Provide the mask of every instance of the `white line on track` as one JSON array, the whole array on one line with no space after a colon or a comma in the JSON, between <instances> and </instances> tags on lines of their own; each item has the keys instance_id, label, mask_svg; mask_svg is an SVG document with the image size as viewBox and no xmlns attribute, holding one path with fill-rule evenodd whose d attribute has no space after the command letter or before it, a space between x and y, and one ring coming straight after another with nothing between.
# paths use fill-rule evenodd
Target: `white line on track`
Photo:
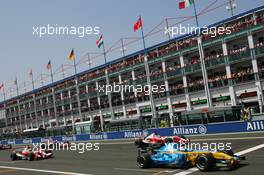
<instances>
[{"instance_id":1,"label":"white line on track","mask_svg":"<svg viewBox=\"0 0 264 175\"><path fill-rule=\"evenodd\" d=\"M0 161L0 163L4 163L13 164L16 162L6 161Z\"/></svg>"},{"instance_id":2,"label":"white line on track","mask_svg":"<svg viewBox=\"0 0 264 175\"><path fill-rule=\"evenodd\" d=\"M141 172L146 172L155 173L159 171L153 170L149 170L141 169L137 169L123 168L114 168L114 170L125 171Z\"/></svg>"},{"instance_id":3,"label":"white line on track","mask_svg":"<svg viewBox=\"0 0 264 175\"><path fill-rule=\"evenodd\" d=\"M0 168L6 169L19 170L24 171L39 172L47 173L60 174L75 175L93 175L91 174L84 174L80 173L68 172L59 171L47 170L38 169L24 168L15 167L5 166L0 166Z\"/></svg>"},{"instance_id":4,"label":"white line on track","mask_svg":"<svg viewBox=\"0 0 264 175\"><path fill-rule=\"evenodd\" d=\"M254 147L248 149L235 153L235 154L240 156L248 153L259 149L264 148L264 144L259 144L261 145L258 145ZM185 171L184 171L174 174L175 175L187 175L193 173L200 170L197 169L199 168L194 167L189 169Z\"/></svg>"}]
</instances>

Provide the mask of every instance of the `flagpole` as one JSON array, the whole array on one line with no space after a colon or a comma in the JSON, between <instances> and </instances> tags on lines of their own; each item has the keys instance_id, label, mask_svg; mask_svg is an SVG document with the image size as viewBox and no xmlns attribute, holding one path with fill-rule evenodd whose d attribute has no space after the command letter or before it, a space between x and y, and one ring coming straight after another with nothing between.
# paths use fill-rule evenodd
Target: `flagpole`
<instances>
[{"instance_id":1,"label":"flagpole","mask_svg":"<svg viewBox=\"0 0 264 175\"><path fill-rule=\"evenodd\" d=\"M42 87L44 85L43 78L43 74L41 72L40 77L40 81Z\"/></svg>"},{"instance_id":2,"label":"flagpole","mask_svg":"<svg viewBox=\"0 0 264 175\"><path fill-rule=\"evenodd\" d=\"M61 66L62 70L62 76L64 80L65 77L65 75L63 63Z\"/></svg>"},{"instance_id":3,"label":"flagpole","mask_svg":"<svg viewBox=\"0 0 264 175\"><path fill-rule=\"evenodd\" d=\"M51 80L53 84L54 81L52 68L52 64L50 68Z\"/></svg>"},{"instance_id":4,"label":"flagpole","mask_svg":"<svg viewBox=\"0 0 264 175\"><path fill-rule=\"evenodd\" d=\"M91 68L91 64L90 53L87 53L88 62L89 68L90 70Z\"/></svg>"},{"instance_id":5,"label":"flagpole","mask_svg":"<svg viewBox=\"0 0 264 175\"><path fill-rule=\"evenodd\" d=\"M77 71L76 64L75 55L73 60L74 62L75 75L76 76L77 76ZM73 50L73 49L72 48L72 50ZM77 78L78 77L76 77L76 78Z\"/></svg>"},{"instance_id":6,"label":"flagpole","mask_svg":"<svg viewBox=\"0 0 264 175\"><path fill-rule=\"evenodd\" d=\"M121 44L123 57L125 57L125 50L123 40L123 38L121 38Z\"/></svg>"},{"instance_id":7,"label":"flagpole","mask_svg":"<svg viewBox=\"0 0 264 175\"><path fill-rule=\"evenodd\" d=\"M17 96L19 96L19 91L18 87L17 76L16 79L16 86Z\"/></svg>"},{"instance_id":8,"label":"flagpole","mask_svg":"<svg viewBox=\"0 0 264 175\"><path fill-rule=\"evenodd\" d=\"M209 88L208 84L208 80L207 73L204 60L204 53L202 43L200 32L200 28L197 42L198 40L198 47L200 59L201 68L204 82L205 93L207 100L208 107L211 107L212 105L211 97ZM193 0L193 6L195 15L196 25L197 29L199 26L199 24L197 12L195 1L196 0Z\"/></svg>"},{"instance_id":9,"label":"flagpole","mask_svg":"<svg viewBox=\"0 0 264 175\"><path fill-rule=\"evenodd\" d=\"M141 32L143 44L144 52L145 56L147 54L146 51L145 38L144 36L143 23L141 27ZM142 23L142 18L140 14L139 18L139 20L140 18Z\"/></svg>"},{"instance_id":10,"label":"flagpole","mask_svg":"<svg viewBox=\"0 0 264 175\"><path fill-rule=\"evenodd\" d=\"M168 18L165 19L166 24L166 28L169 29L169 27ZM170 32L168 32L168 39L170 40L171 39Z\"/></svg>"},{"instance_id":11,"label":"flagpole","mask_svg":"<svg viewBox=\"0 0 264 175\"><path fill-rule=\"evenodd\" d=\"M199 27L199 25L197 13L195 2L195 0L193 0L194 13L195 13L196 26Z\"/></svg>"},{"instance_id":12,"label":"flagpole","mask_svg":"<svg viewBox=\"0 0 264 175\"><path fill-rule=\"evenodd\" d=\"M72 55L73 57L74 66L75 74L75 86L77 94L77 97L78 111L81 123L83 120L81 108L80 95L79 97L80 93L79 84L77 73L77 68L76 59L74 54L74 50L73 48L71 53L74 55ZM74 123L76 122L74 121L73 121Z\"/></svg>"},{"instance_id":13,"label":"flagpole","mask_svg":"<svg viewBox=\"0 0 264 175\"><path fill-rule=\"evenodd\" d=\"M5 87L3 85L3 94L4 102L6 100Z\"/></svg>"},{"instance_id":14,"label":"flagpole","mask_svg":"<svg viewBox=\"0 0 264 175\"><path fill-rule=\"evenodd\" d=\"M105 64L107 62L106 59L106 53L104 43L103 41L103 51Z\"/></svg>"},{"instance_id":15,"label":"flagpole","mask_svg":"<svg viewBox=\"0 0 264 175\"><path fill-rule=\"evenodd\" d=\"M145 41L143 26L142 18L140 14L139 16L139 20L140 19L142 24L141 25L141 32L143 44L144 50L144 63L146 71L147 83L147 84L151 86L150 74L149 65L148 67L147 53ZM157 127L157 120L156 122L157 117L156 113L155 104L153 97L152 91L150 91L150 99L152 111L153 117L155 120L155 127Z\"/></svg>"},{"instance_id":16,"label":"flagpole","mask_svg":"<svg viewBox=\"0 0 264 175\"><path fill-rule=\"evenodd\" d=\"M34 84L33 72L32 72L31 76L32 86L33 91L35 89Z\"/></svg>"}]
</instances>

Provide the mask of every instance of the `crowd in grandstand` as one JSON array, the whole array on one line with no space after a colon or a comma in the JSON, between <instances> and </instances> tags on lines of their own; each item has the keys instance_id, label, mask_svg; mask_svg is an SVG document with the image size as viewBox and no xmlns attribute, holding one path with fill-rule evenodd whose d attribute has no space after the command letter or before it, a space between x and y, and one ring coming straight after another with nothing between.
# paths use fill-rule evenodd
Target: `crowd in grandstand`
<instances>
[{"instance_id":1,"label":"crowd in grandstand","mask_svg":"<svg viewBox=\"0 0 264 175\"><path fill-rule=\"evenodd\" d=\"M248 50L249 49L248 45L243 45L245 46L240 46L239 48L231 49L228 50L228 52L230 55L235 54L240 54L240 53Z\"/></svg>"}]
</instances>

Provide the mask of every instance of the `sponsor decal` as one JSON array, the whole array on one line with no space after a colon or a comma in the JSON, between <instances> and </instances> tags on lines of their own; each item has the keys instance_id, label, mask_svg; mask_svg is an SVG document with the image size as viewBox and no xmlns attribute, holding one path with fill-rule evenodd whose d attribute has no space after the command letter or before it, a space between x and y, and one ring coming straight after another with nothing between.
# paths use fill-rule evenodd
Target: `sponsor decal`
<instances>
[{"instance_id":1,"label":"sponsor decal","mask_svg":"<svg viewBox=\"0 0 264 175\"><path fill-rule=\"evenodd\" d=\"M7 144L15 144L15 141L7 141Z\"/></svg>"},{"instance_id":2,"label":"sponsor decal","mask_svg":"<svg viewBox=\"0 0 264 175\"><path fill-rule=\"evenodd\" d=\"M73 137L69 136L63 136L62 139L62 141L73 141Z\"/></svg>"},{"instance_id":3,"label":"sponsor decal","mask_svg":"<svg viewBox=\"0 0 264 175\"><path fill-rule=\"evenodd\" d=\"M205 134L207 133L207 129L205 125L197 125L199 126L187 127L178 127L174 128L173 133L173 135L190 135L201 134Z\"/></svg>"},{"instance_id":4,"label":"sponsor decal","mask_svg":"<svg viewBox=\"0 0 264 175\"><path fill-rule=\"evenodd\" d=\"M142 131L126 131L128 132L124 132L124 138L133 138L142 137Z\"/></svg>"},{"instance_id":5,"label":"sponsor decal","mask_svg":"<svg viewBox=\"0 0 264 175\"><path fill-rule=\"evenodd\" d=\"M23 141L23 144L31 144L32 142L32 140L30 139L23 139L22 143Z\"/></svg>"},{"instance_id":6,"label":"sponsor decal","mask_svg":"<svg viewBox=\"0 0 264 175\"><path fill-rule=\"evenodd\" d=\"M107 133L103 133L103 138L104 140L108 139Z\"/></svg>"},{"instance_id":7,"label":"sponsor decal","mask_svg":"<svg viewBox=\"0 0 264 175\"><path fill-rule=\"evenodd\" d=\"M75 135L73 136L72 137L73 141L76 141L76 135Z\"/></svg>"},{"instance_id":8,"label":"sponsor decal","mask_svg":"<svg viewBox=\"0 0 264 175\"><path fill-rule=\"evenodd\" d=\"M104 136L103 134L90 134L89 136L90 140L103 140Z\"/></svg>"},{"instance_id":9,"label":"sponsor decal","mask_svg":"<svg viewBox=\"0 0 264 175\"><path fill-rule=\"evenodd\" d=\"M142 133L143 138L144 137L147 137L148 135L148 130L146 129L144 129Z\"/></svg>"},{"instance_id":10,"label":"sponsor decal","mask_svg":"<svg viewBox=\"0 0 264 175\"><path fill-rule=\"evenodd\" d=\"M41 142L45 142L52 141L52 139L50 138L41 138Z\"/></svg>"},{"instance_id":11,"label":"sponsor decal","mask_svg":"<svg viewBox=\"0 0 264 175\"><path fill-rule=\"evenodd\" d=\"M251 122L247 122L247 131L255 131L264 130L264 122L262 121L253 121Z\"/></svg>"},{"instance_id":12,"label":"sponsor decal","mask_svg":"<svg viewBox=\"0 0 264 175\"><path fill-rule=\"evenodd\" d=\"M206 126L202 125L200 125L198 129L198 132L201 134L206 134L207 133L207 129Z\"/></svg>"}]
</instances>

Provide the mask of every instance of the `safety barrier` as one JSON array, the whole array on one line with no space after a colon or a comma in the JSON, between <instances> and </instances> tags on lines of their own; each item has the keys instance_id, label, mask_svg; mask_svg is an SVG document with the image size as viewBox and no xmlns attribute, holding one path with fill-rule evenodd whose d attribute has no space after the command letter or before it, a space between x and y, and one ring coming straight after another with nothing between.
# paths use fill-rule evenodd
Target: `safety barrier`
<instances>
[{"instance_id":1,"label":"safety barrier","mask_svg":"<svg viewBox=\"0 0 264 175\"><path fill-rule=\"evenodd\" d=\"M57 141L61 142L66 141L78 141L101 140L125 139L140 137L144 136L155 131L161 136L184 135L199 135L227 133L251 132L258 131L264 131L264 120L258 120L246 122L242 121L236 122L230 122L210 124L189 125L185 126L180 126L169 128L160 128L140 130L123 131L115 132L105 132L93 134L85 134L69 136L58 136L50 137L53 141ZM26 139L4 140L0 142L3 144L21 144L40 143L50 138L33 138L31 139Z\"/></svg>"}]
</instances>

